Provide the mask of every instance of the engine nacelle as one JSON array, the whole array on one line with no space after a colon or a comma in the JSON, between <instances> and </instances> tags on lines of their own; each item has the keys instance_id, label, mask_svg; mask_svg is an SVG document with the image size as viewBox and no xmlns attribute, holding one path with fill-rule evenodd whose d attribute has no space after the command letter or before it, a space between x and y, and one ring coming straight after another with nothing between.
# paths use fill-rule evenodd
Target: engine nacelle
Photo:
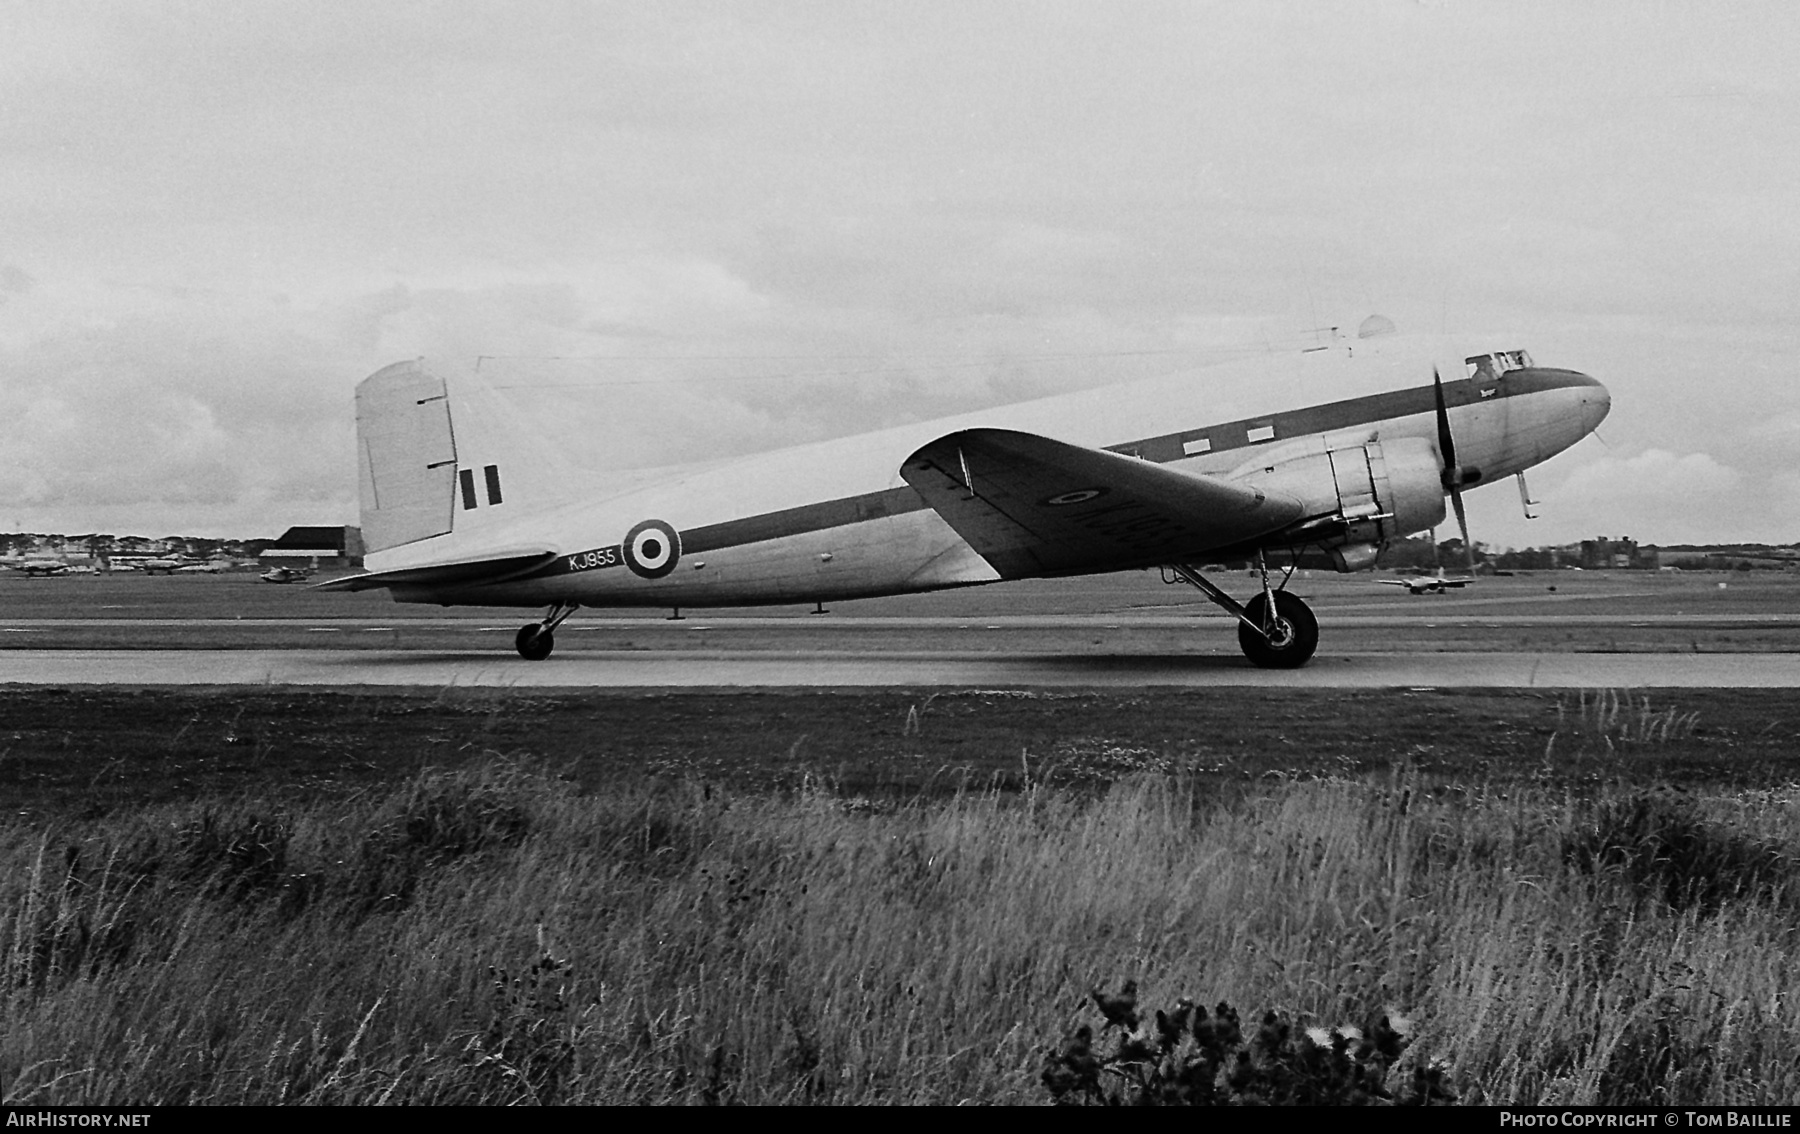
<instances>
[{"instance_id":1,"label":"engine nacelle","mask_svg":"<svg viewBox=\"0 0 1800 1134\"><path fill-rule=\"evenodd\" d=\"M1314 545L1328 552L1342 547L1344 554L1332 557L1338 570L1354 570L1374 558L1355 547L1377 548L1388 541L1435 526L1445 519L1446 505L1438 453L1426 438L1405 437L1386 440L1371 440L1328 448L1322 439L1312 450L1272 449L1258 462L1239 467L1230 477L1294 496L1305 505L1304 517L1280 537L1294 546Z\"/></svg>"}]
</instances>

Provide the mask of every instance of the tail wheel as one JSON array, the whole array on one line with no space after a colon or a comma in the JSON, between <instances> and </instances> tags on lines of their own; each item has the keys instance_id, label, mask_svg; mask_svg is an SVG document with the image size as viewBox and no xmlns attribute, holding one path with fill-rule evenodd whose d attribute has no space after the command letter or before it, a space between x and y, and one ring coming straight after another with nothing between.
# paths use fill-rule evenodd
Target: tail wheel
<instances>
[{"instance_id":1,"label":"tail wheel","mask_svg":"<svg viewBox=\"0 0 1800 1134\"><path fill-rule=\"evenodd\" d=\"M1267 599L1261 592L1245 603L1245 610L1252 621L1268 630L1267 636L1240 622L1238 632L1241 650L1253 664L1262 668L1299 668L1314 655L1318 641L1318 624L1309 607L1297 596L1285 591L1275 591L1273 595L1275 608L1273 621L1269 620Z\"/></svg>"},{"instance_id":2,"label":"tail wheel","mask_svg":"<svg viewBox=\"0 0 1800 1134\"><path fill-rule=\"evenodd\" d=\"M522 627L516 636L515 645L518 652L523 658L533 661L545 660L551 653L554 647L554 634L540 624L534 623Z\"/></svg>"}]
</instances>

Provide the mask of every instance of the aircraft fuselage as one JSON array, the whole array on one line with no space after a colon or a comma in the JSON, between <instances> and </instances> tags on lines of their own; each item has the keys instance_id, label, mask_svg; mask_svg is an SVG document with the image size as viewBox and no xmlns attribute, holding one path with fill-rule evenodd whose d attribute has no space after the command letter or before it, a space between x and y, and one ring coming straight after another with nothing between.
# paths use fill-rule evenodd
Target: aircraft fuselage
<instances>
[{"instance_id":1,"label":"aircraft fuselage","mask_svg":"<svg viewBox=\"0 0 1800 1134\"><path fill-rule=\"evenodd\" d=\"M508 606L566 603L621 607L704 607L826 601L996 582L1002 576L901 478L901 465L921 446L958 429L980 427L1027 431L1136 457L1185 472L1250 481L1295 459L1370 445L1438 446L1439 430L1430 365L1341 349L1281 360L1262 358L1200 373L1075 394L682 469L617 490L602 475L571 485L567 503L509 518L483 514L483 543L493 548L554 546L557 557L516 578L474 586L392 585L397 601ZM1573 370L1532 367L1444 380L1442 389L1464 487L1500 480L1549 458L1585 437L1608 411L1609 395L1597 381ZM435 539L370 555L369 568L388 572L431 560ZM519 454L458 453L459 466L503 470ZM468 477L458 516L497 507L472 490ZM499 497L499 471L487 473L493 500ZM1460 358L1442 365L1451 376L1464 373ZM1321 388L1342 396L1318 401Z\"/></svg>"}]
</instances>

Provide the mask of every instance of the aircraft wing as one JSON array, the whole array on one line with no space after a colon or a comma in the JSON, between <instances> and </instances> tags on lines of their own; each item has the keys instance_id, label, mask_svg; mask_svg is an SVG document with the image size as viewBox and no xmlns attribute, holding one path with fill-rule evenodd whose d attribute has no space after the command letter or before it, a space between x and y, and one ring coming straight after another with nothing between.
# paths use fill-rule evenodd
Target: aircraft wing
<instances>
[{"instance_id":1,"label":"aircraft wing","mask_svg":"<svg viewBox=\"0 0 1800 1134\"><path fill-rule=\"evenodd\" d=\"M951 433L925 445L905 460L900 474L951 527L1005 578L1129 568L1189 560L1274 532L1302 517L1303 506L1290 496L1215 477L1181 472L1148 461L1011 430L977 429Z\"/></svg>"},{"instance_id":2,"label":"aircraft wing","mask_svg":"<svg viewBox=\"0 0 1800 1134\"><path fill-rule=\"evenodd\" d=\"M550 549L483 558L373 572L339 578L315 585L312 589L326 591L357 591L396 586L475 586L501 582L527 574L555 560L558 554Z\"/></svg>"}]
</instances>

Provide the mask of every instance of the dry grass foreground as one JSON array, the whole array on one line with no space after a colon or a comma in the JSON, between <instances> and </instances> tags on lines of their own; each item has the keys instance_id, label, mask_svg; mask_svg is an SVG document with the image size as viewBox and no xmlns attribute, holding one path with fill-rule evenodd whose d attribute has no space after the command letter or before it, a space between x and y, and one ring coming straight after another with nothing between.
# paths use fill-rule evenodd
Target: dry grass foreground
<instances>
[{"instance_id":1,"label":"dry grass foreground","mask_svg":"<svg viewBox=\"0 0 1800 1134\"><path fill-rule=\"evenodd\" d=\"M1099 1025L1090 990L1134 977L1145 1005L1222 1001L1327 1029L1388 1014L1411 1021L1410 1044L1390 1076L1433 1062L1464 1103L1790 1103L1800 1095L1793 941L1800 915L1793 856L1800 834L1793 798L1782 793L1618 793L1581 800L1528 790L1435 788L1416 773L1283 783L1221 801L1179 779L1143 776L1087 796L1043 787L880 805L819 790L743 796L695 785L650 785L597 794L502 763L424 777L384 793L291 806L176 804L45 831L0 827L0 1084L6 1104L784 1102L1045 1102L1044 1061L1080 1024Z\"/></svg>"}]
</instances>

